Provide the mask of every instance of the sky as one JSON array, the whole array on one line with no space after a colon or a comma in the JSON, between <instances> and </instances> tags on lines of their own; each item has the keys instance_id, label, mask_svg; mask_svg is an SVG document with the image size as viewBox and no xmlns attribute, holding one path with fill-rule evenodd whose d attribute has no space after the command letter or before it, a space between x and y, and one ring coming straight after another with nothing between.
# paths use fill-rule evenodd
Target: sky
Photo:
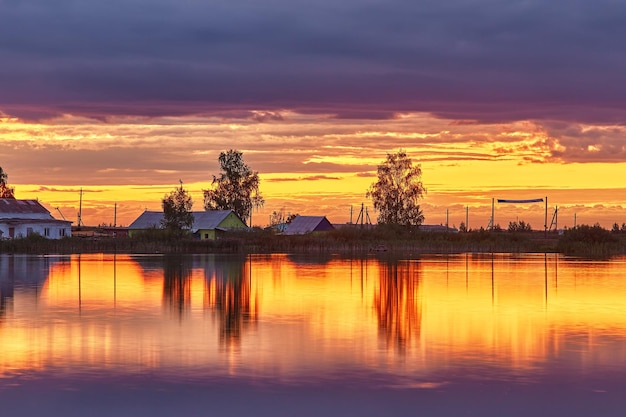
<instances>
[{"instance_id":1,"label":"sky","mask_svg":"<svg viewBox=\"0 0 626 417\"><path fill-rule=\"evenodd\" d=\"M376 215L365 195L386 155L403 148L420 168L427 193L421 203L427 224L458 224L467 220L470 228L487 227L493 198L546 198L550 219L558 206L558 227L599 223L606 227L626 222L626 81L626 3L609 0L500 1L486 0L413 1L399 0L289 1L109 0L0 0L0 162L19 198L39 198L56 217L77 221L81 188L84 224L129 224L146 209L159 210L162 197L182 182L194 199L194 210L202 210L202 192L219 172L218 153L230 149L242 150L245 162L260 175L265 206L253 215L253 224L267 225L271 211L327 216L335 224L355 220L363 203L374 222ZM524 220L537 230L544 227L546 204L494 204L495 222L506 228L510 221Z\"/></svg>"}]
</instances>

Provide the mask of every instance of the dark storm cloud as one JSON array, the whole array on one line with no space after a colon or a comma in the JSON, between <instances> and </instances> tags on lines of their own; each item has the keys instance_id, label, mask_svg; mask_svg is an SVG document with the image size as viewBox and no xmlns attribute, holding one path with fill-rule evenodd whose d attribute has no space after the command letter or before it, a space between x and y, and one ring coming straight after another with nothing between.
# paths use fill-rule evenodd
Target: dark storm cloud
<instances>
[{"instance_id":1,"label":"dark storm cloud","mask_svg":"<svg viewBox=\"0 0 626 417\"><path fill-rule=\"evenodd\" d=\"M622 122L626 114L626 83L622 82L626 63L626 3L607 0L503 1L488 0L412 1L399 0L289 1L111 0L107 1L35 0L2 0L0 6L0 111L26 118L44 118L59 113L75 113L97 118L125 114L153 116L247 110L273 111L287 108L305 112L329 112L339 117L388 118L397 112L426 111L441 117L466 120L496 121L526 119L553 119L595 122Z\"/></svg>"}]
</instances>

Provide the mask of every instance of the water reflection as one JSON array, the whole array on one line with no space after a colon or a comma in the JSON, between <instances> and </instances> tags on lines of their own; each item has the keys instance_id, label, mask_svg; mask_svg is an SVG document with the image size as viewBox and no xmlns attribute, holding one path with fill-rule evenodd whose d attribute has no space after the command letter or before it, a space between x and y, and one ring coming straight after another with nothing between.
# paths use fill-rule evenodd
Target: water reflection
<instances>
[{"instance_id":1,"label":"water reflection","mask_svg":"<svg viewBox=\"0 0 626 417\"><path fill-rule=\"evenodd\" d=\"M15 295L15 289L18 288L22 294L28 294L36 299L42 286L47 279L50 267L59 261L57 258L52 258L40 256L10 255L0 255L0 319L12 308Z\"/></svg>"},{"instance_id":2,"label":"water reflection","mask_svg":"<svg viewBox=\"0 0 626 417\"><path fill-rule=\"evenodd\" d=\"M422 310L419 289L420 280L419 273L420 263L416 261L407 261L389 260L381 264L379 279L379 286L374 296L374 305L378 321L379 334L386 343L386 347L405 352L412 337L419 339L422 315Z\"/></svg>"},{"instance_id":3,"label":"water reflection","mask_svg":"<svg viewBox=\"0 0 626 417\"><path fill-rule=\"evenodd\" d=\"M626 370L626 328L624 258L601 262L573 260L552 255L466 255L430 256L410 260L315 258L269 255L241 257L209 255L182 256L90 255L63 257L0 256L0 376L17 370L52 369L128 372L129 368L185 375L201 373L240 375L271 375L286 378L329 377L340 370L353 373L364 370L409 378L433 378L451 371L483 378L536 378L539 371L582 373L596 368Z\"/></svg>"},{"instance_id":4,"label":"water reflection","mask_svg":"<svg viewBox=\"0 0 626 417\"><path fill-rule=\"evenodd\" d=\"M191 303L191 286L190 281L192 273L192 258L181 255L168 255L163 258L163 270L164 274L163 281L163 295L164 305L177 314L179 318L183 317L185 311L188 310Z\"/></svg>"},{"instance_id":5,"label":"water reflection","mask_svg":"<svg viewBox=\"0 0 626 417\"><path fill-rule=\"evenodd\" d=\"M240 343L242 335L245 329L256 323L258 315L258 298L253 299L251 293L251 273L252 263L249 259L246 263L246 258L226 258L216 262L207 263L204 265L212 265L211 269L205 268L206 288L204 299L205 308L216 310L219 322L219 337L220 345L227 348L237 347Z\"/></svg>"}]
</instances>

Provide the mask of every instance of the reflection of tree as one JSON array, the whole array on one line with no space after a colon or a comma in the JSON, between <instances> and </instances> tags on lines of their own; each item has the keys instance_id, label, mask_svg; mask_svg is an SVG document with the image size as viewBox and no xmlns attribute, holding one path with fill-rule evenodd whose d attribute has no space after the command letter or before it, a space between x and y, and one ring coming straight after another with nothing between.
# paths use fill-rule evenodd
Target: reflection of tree
<instances>
[{"instance_id":1,"label":"reflection of tree","mask_svg":"<svg viewBox=\"0 0 626 417\"><path fill-rule=\"evenodd\" d=\"M176 311L181 317L190 306L191 298L191 290L190 281L192 265L192 258L181 255L170 255L164 257L164 273L163 294L164 304L168 306L172 311Z\"/></svg>"},{"instance_id":2,"label":"reflection of tree","mask_svg":"<svg viewBox=\"0 0 626 417\"><path fill-rule=\"evenodd\" d=\"M4 279L0 278L0 319L5 315L8 308L10 306L13 299L14 291L13 282L9 280L10 278Z\"/></svg>"},{"instance_id":3,"label":"reflection of tree","mask_svg":"<svg viewBox=\"0 0 626 417\"><path fill-rule=\"evenodd\" d=\"M220 327L220 344L226 347L237 346L240 342L243 331L251 324L256 322L258 310L257 300L252 300L251 291L250 274L244 259L220 259L214 265L214 269L207 272L207 289L205 293L205 307L213 308L217 311Z\"/></svg>"},{"instance_id":4,"label":"reflection of tree","mask_svg":"<svg viewBox=\"0 0 626 417\"><path fill-rule=\"evenodd\" d=\"M387 348L395 348L404 352L411 338L415 336L419 337L421 325L421 306L419 296L419 277L418 264L414 262L406 262L390 261L385 264L381 264L380 282L378 290L374 297L374 303L379 325L379 335L386 340Z\"/></svg>"}]
</instances>

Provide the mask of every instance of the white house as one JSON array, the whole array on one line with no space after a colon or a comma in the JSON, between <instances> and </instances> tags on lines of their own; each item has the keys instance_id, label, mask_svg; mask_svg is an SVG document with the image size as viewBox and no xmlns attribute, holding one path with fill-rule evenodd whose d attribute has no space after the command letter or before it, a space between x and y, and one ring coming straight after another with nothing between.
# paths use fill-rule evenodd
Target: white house
<instances>
[{"instance_id":1,"label":"white house","mask_svg":"<svg viewBox=\"0 0 626 417\"><path fill-rule=\"evenodd\" d=\"M7 239L25 237L31 234L36 233L44 237L51 239L59 239L66 236L71 236L71 222L64 220L58 220L53 217L48 210L35 200L0 199L0 238Z\"/></svg>"}]
</instances>

